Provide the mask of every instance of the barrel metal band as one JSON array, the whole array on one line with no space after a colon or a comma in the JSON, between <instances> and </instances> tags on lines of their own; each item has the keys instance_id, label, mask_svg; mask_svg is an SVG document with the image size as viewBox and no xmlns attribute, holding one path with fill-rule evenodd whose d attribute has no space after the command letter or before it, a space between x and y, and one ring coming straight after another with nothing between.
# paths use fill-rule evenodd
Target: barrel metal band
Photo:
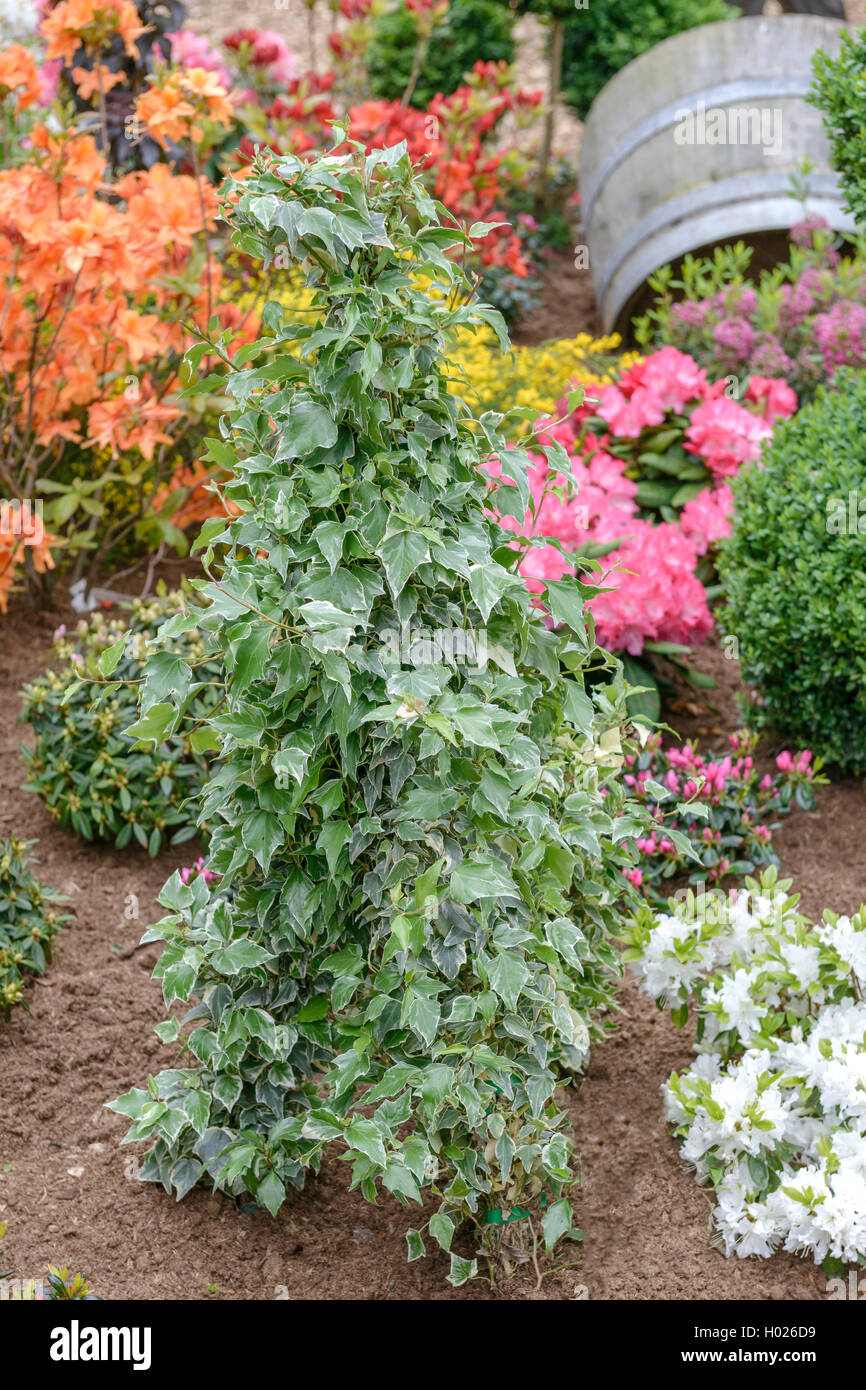
<instances>
[{"instance_id":1,"label":"barrel metal band","mask_svg":"<svg viewBox=\"0 0 866 1390\"><path fill-rule=\"evenodd\" d=\"M628 131L604 158L581 193L583 226L587 228L599 193L612 172L636 149L669 127L679 122L686 113L695 114L702 104L704 108L734 106L745 100L756 102L778 98L805 97L813 82L811 73L805 71L802 75L747 78L725 83L683 96L653 112Z\"/></svg>"},{"instance_id":2,"label":"barrel metal band","mask_svg":"<svg viewBox=\"0 0 866 1390\"><path fill-rule=\"evenodd\" d=\"M600 270L597 282L597 297L601 300L624 262L650 237L691 214L745 200L788 195L790 184L790 171L754 171L712 182L669 199L646 213L625 237L618 241L612 255ZM809 182L811 195L839 202L842 197L834 174L811 174ZM793 211L795 200L790 200Z\"/></svg>"}]
</instances>

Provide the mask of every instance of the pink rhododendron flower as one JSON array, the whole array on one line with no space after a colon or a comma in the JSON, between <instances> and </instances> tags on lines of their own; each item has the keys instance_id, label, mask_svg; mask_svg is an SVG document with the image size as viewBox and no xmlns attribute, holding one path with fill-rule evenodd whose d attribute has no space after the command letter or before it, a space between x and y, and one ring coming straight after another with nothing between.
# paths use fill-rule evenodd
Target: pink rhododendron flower
<instances>
[{"instance_id":1,"label":"pink rhododendron flower","mask_svg":"<svg viewBox=\"0 0 866 1390\"><path fill-rule=\"evenodd\" d=\"M792 415L796 411L798 403L797 395L784 380L767 378L755 374L750 380L743 399L760 404L763 401L763 417L769 422Z\"/></svg>"},{"instance_id":2,"label":"pink rhododendron flower","mask_svg":"<svg viewBox=\"0 0 866 1390\"><path fill-rule=\"evenodd\" d=\"M706 394L707 382L706 373L690 355L668 346L640 360L621 375L619 384L622 392L633 401L642 388L664 412L682 413L687 402L701 398Z\"/></svg>"},{"instance_id":3,"label":"pink rhododendron flower","mask_svg":"<svg viewBox=\"0 0 866 1390\"><path fill-rule=\"evenodd\" d=\"M618 436L637 438L645 427L662 424L665 412L654 393L643 387L639 387L627 398L617 385L605 385L600 392L600 405L596 407L596 413L609 424L613 432Z\"/></svg>"},{"instance_id":4,"label":"pink rhododendron flower","mask_svg":"<svg viewBox=\"0 0 866 1390\"><path fill-rule=\"evenodd\" d=\"M743 464L759 458L761 442L772 433L772 426L766 421L758 418L734 400L721 396L705 402L695 409L685 433L685 451L701 456L716 478L733 475Z\"/></svg>"},{"instance_id":5,"label":"pink rhododendron flower","mask_svg":"<svg viewBox=\"0 0 866 1390\"><path fill-rule=\"evenodd\" d=\"M641 521L631 521L629 528L631 534L611 556L605 558L604 569L593 577L593 583L603 583L608 591L594 597L590 602L601 644L615 650L624 650L639 656L646 640L662 640L688 644L701 644L713 627L704 588L694 573L697 558L694 546L675 525L665 523L655 527Z\"/></svg>"},{"instance_id":6,"label":"pink rhododendron flower","mask_svg":"<svg viewBox=\"0 0 866 1390\"><path fill-rule=\"evenodd\" d=\"M729 535L731 530L730 517L733 510L733 495L730 487L724 484L717 488L706 488L684 505L680 515L680 526L682 531L691 541L698 555L703 556L711 546Z\"/></svg>"}]
</instances>

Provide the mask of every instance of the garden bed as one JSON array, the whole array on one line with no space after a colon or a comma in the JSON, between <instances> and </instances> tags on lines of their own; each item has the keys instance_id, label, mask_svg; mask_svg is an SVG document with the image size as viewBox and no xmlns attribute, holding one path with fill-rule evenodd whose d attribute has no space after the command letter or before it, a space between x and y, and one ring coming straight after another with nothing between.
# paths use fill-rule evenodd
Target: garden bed
<instances>
[{"instance_id":1,"label":"garden bed","mask_svg":"<svg viewBox=\"0 0 866 1390\"><path fill-rule=\"evenodd\" d=\"M152 1032L163 1013L159 984L150 978L159 948L134 949L145 925L159 914L155 898L170 870L197 857L195 843L150 860L143 851L89 846L54 826L40 800L16 790L23 779L17 723L19 686L45 666L53 626L72 615L62 611L38 619L17 602L4 622L4 651L0 668L0 723L7 774L0 803L1 833L39 839L39 877L68 893L77 918L61 933L45 980L28 987L30 1014L18 1009L0 1032L5 1124L0 1155L0 1219L9 1224L5 1250L21 1277L36 1276L57 1262L83 1272L104 1299L484 1299L494 1295L480 1279L457 1291L446 1285L447 1258L435 1251L424 1261L406 1265L404 1211L388 1196L374 1208L348 1189L348 1166L332 1160L301 1194L291 1194L277 1218L238 1210L229 1198L197 1190L179 1205L159 1189L133 1179L133 1150L117 1148L126 1123L102 1106L171 1060ZM539 1289L531 1264L500 1283L500 1296L512 1299L813 1299L825 1297L825 1275L807 1261L780 1254L767 1261L726 1259L710 1245L710 1200L684 1168L663 1119L659 1088L672 1069L689 1065L691 1035L679 1031L631 983L622 985L620 1030L594 1052L587 1076L570 1095L581 1179L573 1198L585 1241L561 1253ZM784 869L803 890L805 911L819 914L825 904L853 911L866 896L866 852L862 840L864 789L853 780L819 789L817 812L791 816L777 836ZM710 643L695 662L719 681L712 712L667 711L671 722L711 743L735 726L736 665ZM130 893L139 898L139 921L123 919Z\"/></svg>"}]
</instances>

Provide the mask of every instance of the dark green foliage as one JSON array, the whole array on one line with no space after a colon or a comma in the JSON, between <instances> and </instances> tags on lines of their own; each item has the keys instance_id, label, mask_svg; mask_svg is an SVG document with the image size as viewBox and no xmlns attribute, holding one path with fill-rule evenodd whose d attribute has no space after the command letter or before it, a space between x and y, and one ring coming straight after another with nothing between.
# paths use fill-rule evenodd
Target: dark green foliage
<instances>
[{"instance_id":1,"label":"dark green foliage","mask_svg":"<svg viewBox=\"0 0 866 1390\"><path fill-rule=\"evenodd\" d=\"M771 726L784 738L813 749L827 761L849 771L866 768L866 404L866 376L847 369L836 374L836 389L821 388L814 402L778 427L759 464L745 467L734 480L735 512L732 536L721 545L718 566L726 597L720 620L725 630L737 637L744 675L756 688L756 701L748 706L747 717L753 727Z\"/></svg>"},{"instance_id":2,"label":"dark green foliage","mask_svg":"<svg viewBox=\"0 0 866 1390\"><path fill-rule=\"evenodd\" d=\"M54 909L64 900L62 895L40 883L33 875L28 866L34 861L28 850L36 841L0 840L0 1008L8 1021L13 1004L27 1005L22 994L25 975L42 975L51 959L52 943L59 929L69 918Z\"/></svg>"},{"instance_id":3,"label":"dark green foliage","mask_svg":"<svg viewBox=\"0 0 866 1390\"><path fill-rule=\"evenodd\" d=\"M836 57L819 50L813 56L814 83L807 100L821 109L825 128L830 142L833 165L837 172L845 195L845 206L859 224L866 224L866 29L853 33L843 30L841 34L841 49Z\"/></svg>"},{"instance_id":4,"label":"dark green foliage","mask_svg":"<svg viewBox=\"0 0 866 1390\"><path fill-rule=\"evenodd\" d=\"M514 61L514 45L511 32L513 19L507 7L495 0L451 0L447 13L431 34L420 76L411 99L411 106L425 110L437 94L447 96L457 89L477 61ZM401 100L410 78L417 30L414 14L401 2L397 7L382 14L375 22L375 36L365 55L373 96L389 100Z\"/></svg>"},{"instance_id":5,"label":"dark green foliage","mask_svg":"<svg viewBox=\"0 0 866 1390\"><path fill-rule=\"evenodd\" d=\"M469 283L448 250L469 245L462 231L446 229L400 145L383 152L301 159L260 154L231 214L237 247L268 264L285 245L314 288L316 315L298 324L279 303L265 307L266 336L232 365L225 339L192 349L191 363L219 351L236 404L218 451L233 454L235 479L226 489L242 515L206 526L206 611L167 623L166 641L196 626L226 664L227 706L207 722L222 742L222 757L206 788L201 813L214 828L208 864L222 882L169 880L160 899L169 913L144 939L166 943L158 968L166 1002L196 1000L177 1064L112 1105L132 1120L128 1140L154 1140L141 1174L181 1196L201 1179L275 1211L333 1141L369 1201L384 1187L406 1204L433 1192L439 1208L424 1226L445 1251L461 1221L475 1221L492 1249L503 1210L521 1209L547 1248L571 1230L570 1136L554 1090L584 1063L597 1014L610 1000L610 945L630 857L619 844L645 822L629 813L621 780L624 691L620 678L586 693L584 668L617 669L595 646L577 580L550 585L549 601L560 628L547 629L516 571L519 555L492 517L491 504L522 517L529 502L527 453L503 448L494 413L477 422L450 389L445 341L456 324L502 324L494 311L463 302ZM184 719L183 700L169 707L145 686L143 705L156 740L172 736ZM479 465L494 450L514 484L492 483ZM452 1283L474 1274L475 1261L452 1253ZM408 1231L410 1259L425 1253L421 1232ZM176 1017L157 1030L167 1043L180 1035ZM558 445L547 451L567 471Z\"/></svg>"},{"instance_id":6,"label":"dark green foliage","mask_svg":"<svg viewBox=\"0 0 866 1390\"><path fill-rule=\"evenodd\" d=\"M206 763L199 734L167 738L158 749L133 744L123 732L138 713L136 688L149 648L166 617L177 611L178 595L133 602L130 618L109 618L99 613L73 631L58 630L53 649L60 663L22 689L22 718L32 724L36 737L33 750L21 745L29 776L24 788L42 797L53 819L88 840L112 839L118 849L136 841L154 855L169 838L176 845L196 835L197 799ZM212 683L220 668L202 663L204 648L193 630L173 644L173 657L164 651L160 657L168 682L178 661L195 664L196 714L210 713L223 691ZM113 678L126 684L105 686L99 659L126 634L124 649Z\"/></svg>"},{"instance_id":7,"label":"dark green foliage","mask_svg":"<svg viewBox=\"0 0 866 1390\"><path fill-rule=\"evenodd\" d=\"M708 23L735 18L739 11L724 0L605 0L601 3L590 0L583 8L575 9L565 18L565 30L562 89L564 98L584 119L597 94L617 72L641 54L672 35Z\"/></svg>"}]
</instances>

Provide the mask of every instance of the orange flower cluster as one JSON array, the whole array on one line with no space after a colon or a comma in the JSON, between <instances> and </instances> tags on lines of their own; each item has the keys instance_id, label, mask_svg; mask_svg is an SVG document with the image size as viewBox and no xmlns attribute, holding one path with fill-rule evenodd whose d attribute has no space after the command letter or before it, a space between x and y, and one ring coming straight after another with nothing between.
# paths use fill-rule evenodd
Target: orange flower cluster
<instances>
[{"instance_id":1,"label":"orange flower cluster","mask_svg":"<svg viewBox=\"0 0 866 1390\"><path fill-rule=\"evenodd\" d=\"M168 141L179 142L189 140L199 145L204 137L204 122L210 122L229 127L234 112L228 94L216 74L201 68L177 69L157 73L152 79L153 84L136 102L136 117L146 125L153 138L165 149Z\"/></svg>"},{"instance_id":2,"label":"orange flower cluster","mask_svg":"<svg viewBox=\"0 0 866 1390\"><path fill-rule=\"evenodd\" d=\"M32 553L36 573L43 573L55 567L50 548L56 538L40 530L38 541L29 540L16 533L6 518L0 517L0 613L7 612L9 591L12 587L16 568L23 564L26 552L25 547Z\"/></svg>"},{"instance_id":3,"label":"orange flower cluster","mask_svg":"<svg viewBox=\"0 0 866 1390\"><path fill-rule=\"evenodd\" d=\"M69 65L79 47L91 52L106 48L116 37L120 37L129 57L139 57L136 41L149 27L141 24L138 12L131 0L63 0L43 18L40 31L47 44L46 59L61 59Z\"/></svg>"},{"instance_id":4,"label":"orange flower cluster","mask_svg":"<svg viewBox=\"0 0 866 1390\"><path fill-rule=\"evenodd\" d=\"M196 523L200 524L211 517L218 516L232 517L241 513L237 504L210 490L209 485L214 477L205 464L191 466L183 465L178 468L165 488L158 493L154 500L154 507L157 512L161 511L173 496L183 489L189 494L169 517L171 523L179 529L184 530Z\"/></svg>"},{"instance_id":5,"label":"orange flower cluster","mask_svg":"<svg viewBox=\"0 0 866 1390\"><path fill-rule=\"evenodd\" d=\"M0 50L0 101L4 100L10 93L17 93L16 109L17 113L34 104L39 99L41 90L37 66L32 54L26 48L16 45Z\"/></svg>"},{"instance_id":6,"label":"orange flower cluster","mask_svg":"<svg viewBox=\"0 0 866 1390\"><path fill-rule=\"evenodd\" d=\"M175 406L157 405L150 380L139 372L142 365L186 348L183 330L173 318L178 293L164 282L186 269L193 241L203 228L196 180L158 165L145 172L130 174L112 187L123 203L103 197L104 162L90 135L55 135L38 126L33 135L35 161L0 173L0 364L20 402L20 426L44 445L58 439L110 445L113 452L138 447L149 459L155 443L166 438L160 427L178 413ZM206 309L205 293L198 285L184 309L193 316ZM206 226L212 228L217 198L210 187L204 187Z\"/></svg>"}]
</instances>

